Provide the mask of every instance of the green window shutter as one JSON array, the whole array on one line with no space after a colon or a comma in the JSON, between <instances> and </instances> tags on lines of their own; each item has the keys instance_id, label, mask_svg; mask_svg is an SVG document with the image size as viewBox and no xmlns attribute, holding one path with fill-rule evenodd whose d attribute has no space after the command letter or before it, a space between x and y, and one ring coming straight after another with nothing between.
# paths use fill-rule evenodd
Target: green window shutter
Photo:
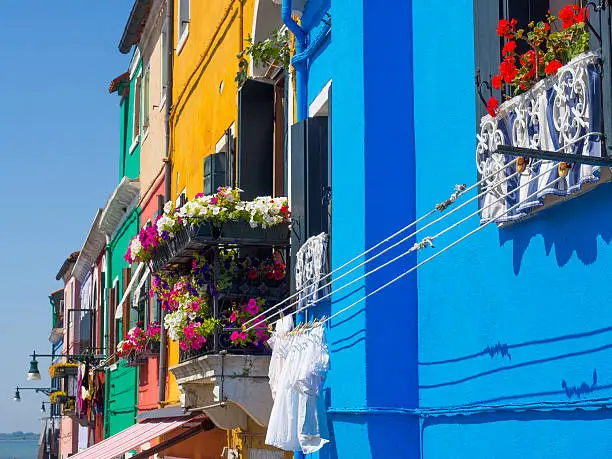
<instances>
[{"instance_id":1,"label":"green window shutter","mask_svg":"<svg viewBox=\"0 0 612 459\"><path fill-rule=\"evenodd\" d=\"M500 61L501 39L496 33L497 24L500 18L500 10L502 6L499 0L474 0L474 27L475 61L476 103L476 121L478 127L481 118L487 114L486 105L486 101L492 96L496 97L499 101L501 96L500 91L493 90L489 85L492 77L498 73Z\"/></svg>"}]
</instances>

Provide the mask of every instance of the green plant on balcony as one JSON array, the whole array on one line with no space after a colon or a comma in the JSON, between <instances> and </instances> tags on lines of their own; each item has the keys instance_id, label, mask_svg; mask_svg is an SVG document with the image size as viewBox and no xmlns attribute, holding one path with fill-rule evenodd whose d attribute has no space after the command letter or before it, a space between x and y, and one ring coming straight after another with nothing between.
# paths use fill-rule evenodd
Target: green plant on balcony
<instances>
[{"instance_id":1,"label":"green plant on balcony","mask_svg":"<svg viewBox=\"0 0 612 459\"><path fill-rule=\"evenodd\" d=\"M264 67L274 67L288 69L290 62L291 52L288 32L285 30L275 29L268 38L262 41L254 42L250 36L245 40L249 45L237 55L239 62L239 68L235 80L240 88L248 78L248 63L247 56L252 60L255 66Z\"/></svg>"}]
</instances>

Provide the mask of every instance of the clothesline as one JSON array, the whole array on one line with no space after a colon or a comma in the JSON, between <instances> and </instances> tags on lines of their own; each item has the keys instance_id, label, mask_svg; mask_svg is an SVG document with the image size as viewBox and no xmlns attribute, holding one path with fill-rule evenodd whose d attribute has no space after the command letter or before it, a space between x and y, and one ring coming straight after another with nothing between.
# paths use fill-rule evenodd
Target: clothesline
<instances>
[{"instance_id":1,"label":"clothesline","mask_svg":"<svg viewBox=\"0 0 612 459\"><path fill-rule=\"evenodd\" d=\"M485 190L476 196L470 199L451 211L396 243L370 258L365 260L348 271L305 295L305 297L293 302L278 311L280 306L312 287L312 283L308 283L305 287L269 309L255 316L243 324L243 329L251 322L258 321L272 311L276 311L272 316L268 316L268 319L280 314L307 299L314 296L319 292L363 266L410 239L418 233L456 212L473 201L484 195L489 191ZM483 177L473 185L467 188L463 185L461 190L457 189L451 198L444 203L436 205L437 210L443 211L460 196L470 191L516 162L519 158L515 158L493 172ZM336 272L351 264L362 256L374 250L424 219L432 215L435 211L431 211L414 222L410 224L351 260L345 263L320 279L319 284ZM558 152L587 138L601 133L592 132L581 136L553 151ZM487 188L497 187L523 172L518 170L514 173ZM424 238L417 250L430 243L431 239ZM479 210L475 214L481 212L501 200L501 198ZM532 168L544 160L539 160L530 165ZM444 231L433 238L438 237L448 231ZM503 197L517 191L514 189ZM461 220L460 224L468 219ZM255 327L250 325L249 330ZM527 183L532 183L533 179ZM401 256L406 256L409 252Z\"/></svg>"},{"instance_id":2,"label":"clothesline","mask_svg":"<svg viewBox=\"0 0 612 459\"><path fill-rule=\"evenodd\" d=\"M319 326L342 314L358 304L364 301L371 296L392 285L417 269L440 255L469 237L485 228L496 220L489 220L483 224L453 242L431 256L378 288L333 314L329 317L319 321L316 326ZM520 206L522 202L519 202L508 209L499 216L502 216L514 210ZM564 178L564 176L560 176L546 186L553 185ZM525 199L529 199L536 196L541 192L543 188L536 191ZM290 316L300 311L296 311L286 316ZM553 168L546 172L550 172Z\"/></svg>"},{"instance_id":3,"label":"clothesline","mask_svg":"<svg viewBox=\"0 0 612 459\"><path fill-rule=\"evenodd\" d=\"M500 173L503 169L512 165L519 159L517 158L507 163L502 167L496 171L484 177L479 181L469 187L465 188L465 185L456 185L456 190L449 199L440 204L436 204L435 208L413 222L363 252L322 277L319 281L319 283L371 252L390 241L410 228L416 225L437 212L443 212L460 197L478 186L490 178ZM449 216L464 207L471 202L485 194L486 190L479 194L415 232L397 242L370 258L365 260L350 270L335 278L318 288L314 291L306 294L305 298L311 297L321 290L343 278L357 269L372 261L396 247L409 240L418 233ZM253 317L245 322L242 326L245 326L252 322L258 321L262 317L272 310L278 309L279 307L308 290L312 285L309 283L300 290L281 301L271 308ZM281 313L301 302L304 298L291 303L277 313ZM517 175L516 173L493 185L497 186Z\"/></svg>"},{"instance_id":4,"label":"clothesline","mask_svg":"<svg viewBox=\"0 0 612 459\"><path fill-rule=\"evenodd\" d=\"M330 297L340 291L382 269L415 251L426 247L421 243L415 243L410 249L379 266L371 270L317 299L297 309L288 315L291 316L302 311L323 300ZM445 229L433 236L423 238L423 242L427 242L431 246L434 239L438 238L484 210L496 204L518 190L530 184L544 175L552 171L556 166L550 168L540 173L524 183L498 198L482 208L472 213L458 222ZM300 302L295 302L276 312L268 316L265 314L271 310L266 311L262 314L268 320L282 313ZM416 234L437 222L434 221L413 233ZM249 331L257 325L252 325L244 330ZM516 207L514 206L504 213L504 215L512 210ZM453 210L453 212L461 208L461 206ZM336 281L348 273L338 277ZM512 177L515 173L508 177L506 180ZM534 165L542 161L538 160ZM467 204L466 201L462 206ZM521 205L519 202L516 206Z\"/></svg>"}]
</instances>

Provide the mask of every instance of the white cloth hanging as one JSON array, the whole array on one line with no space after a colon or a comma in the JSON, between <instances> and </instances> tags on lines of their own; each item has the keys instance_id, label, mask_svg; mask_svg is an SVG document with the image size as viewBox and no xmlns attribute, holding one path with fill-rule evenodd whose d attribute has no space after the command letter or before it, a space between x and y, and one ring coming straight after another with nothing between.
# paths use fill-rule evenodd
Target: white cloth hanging
<instances>
[{"instance_id":1,"label":"white cloth hanging","mask_svg":"<svg viewBox=\"0 0 612 459\"><path fill-rule=\"evenodd\" d=\"M270 385L274 402L266 437L266 444L288 451L302 450L306 455L317 451L328 441L324 410L320 393L328 370L329 356L322 326L315 327L308 333L291 334L287 333L292 327L292 317L286 317L276 322L276 330L269 342L273 350L269 369Z\"/></svg>"}]
</instances>

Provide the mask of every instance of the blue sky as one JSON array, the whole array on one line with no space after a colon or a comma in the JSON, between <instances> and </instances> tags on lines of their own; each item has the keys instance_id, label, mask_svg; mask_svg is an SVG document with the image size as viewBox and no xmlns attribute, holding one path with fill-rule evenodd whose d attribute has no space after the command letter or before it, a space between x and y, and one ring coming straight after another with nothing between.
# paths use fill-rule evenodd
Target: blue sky
<instances>
[{"instance_id":1,"label":"blue sky","mask_svg":"<svg viewBox=\"0 0 612 459\"><path fill-rule=\"evenodd\" d=\"M25 381L31 351L49 353L50 311L48 294L62 286L54 277L68 254L80 249L97 209L102 206L116 185L119 141L119 116L117 95L108 95L109 81L128 69L129 57L119 53L117 46L133 2L129 0L107 0L100 2L77 0L20 0L0 2L0 83L3 105L0 115L0 194L3 204L0 216L0 285L2 293L0 346L0 432L20 430L40 431L40 405L44 397L31 391L22 392L22 402L18 404L12 401L15 385L48 386L48 359L41 359L40 368L46 379L36 384Z\"/></svg>"}]
</instances>

